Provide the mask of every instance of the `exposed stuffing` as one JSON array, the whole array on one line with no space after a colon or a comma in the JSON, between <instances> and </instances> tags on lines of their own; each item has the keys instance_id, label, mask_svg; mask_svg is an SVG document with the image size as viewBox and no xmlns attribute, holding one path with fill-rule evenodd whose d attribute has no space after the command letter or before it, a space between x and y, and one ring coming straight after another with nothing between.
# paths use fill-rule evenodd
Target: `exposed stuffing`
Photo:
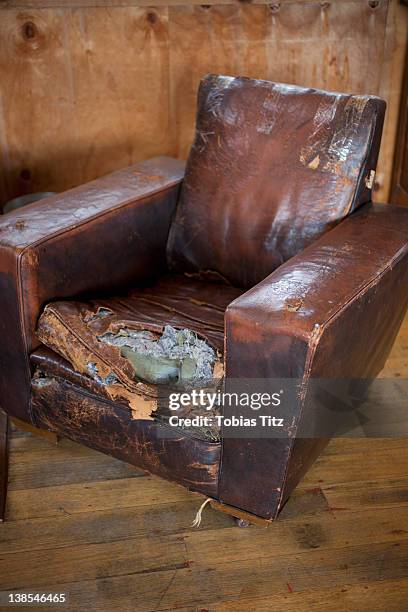
<instances>
[{"instance_id":1,"label":"exposed stuffing","mask_svg":"<svg viewBox=\"0 0 408 612\"><path fill-rule=\"evenodd\" d=\"M37 370L34 375L32 382L33 385L38 388L45 387L49 383L49 379L44 373L39 370Z\"/></svg>"},{"instance_id":2,"label":"exposed stuffing","mask_svg":"<svg viewBox=\"0 0 408 612\"><path fill-rule=\"evenodd\" d=\"M95 313L95 317L100 318L104 318L113 314L112 310L103 307L99 307L96 314Z\"/></svg>"},{"instance_id":3,"label":"exposed stuffing","mask_svg":"<svg viewBox=\"0 0 408 612\"><path fill-rule=\"evenodd\" d=\"M90 323L91 322L99 319L103 319L109 316L113 315L113 311L107 308L101 307L99 307L96 313L92 314L91 314L84 319L86 323Z\"/></svg>"},{"instance_id":4,"label":"exposed stuffing","mask_svg":"<svg viewBox=\"0 0 408 612\"><path fill-rule=\"evenodd\" d=\"M97 337L99 341L121 348L121 355L129 360L138 378L151 383L187 383L191 384L200 383L211 380L213 375L213 369L216 358L215 351L203 340L199 339L195 333L187 329L178 330L167 324L161 336L144 330L139 331L126 328L121 329L117 334L107 333Z\"/></svg>"},{"instance_id":5,"label":"exposed stuffing","mask_svg":"<svg viewBox=\"0 0 408 612\"><path fill-rule=\"evenodd\" d=\"M92 378L101 384L106 385L110 385L118 383L118 380L114 373L110 373L104 378L99 376L98 369L97 365L92 362L87 363L87 368L89 373Z\"/></svg>"}]
</instances>

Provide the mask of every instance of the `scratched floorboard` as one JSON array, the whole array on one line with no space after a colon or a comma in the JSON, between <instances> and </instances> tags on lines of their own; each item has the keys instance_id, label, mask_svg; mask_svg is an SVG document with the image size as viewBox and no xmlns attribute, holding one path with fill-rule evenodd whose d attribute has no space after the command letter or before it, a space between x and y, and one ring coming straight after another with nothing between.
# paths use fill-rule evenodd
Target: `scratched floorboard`
<instances>
[{"instance_id":1,"label":"scratched floorboard","mask_svg":"<svg viewBox=\"0 0 408 612\"><path fill-rule=\"evenodd\" d=\"M11 454L6 522L0 526L0 592L19 589L69 593L69 610L157 611L173 609L251 611L255 610L320 611L404 611L408 599L408 442L404 440L334 440L307 475L283 511L280 519L266 530L258 527L241 530L233 526L230 518L207 507L204 512L202 528L194 531L189 526L202 499L197 495L66 440L57 444L14 429L10 445ZM384 371L387 376L408 377L408 317Z\"/></svg>"}]
</instances>

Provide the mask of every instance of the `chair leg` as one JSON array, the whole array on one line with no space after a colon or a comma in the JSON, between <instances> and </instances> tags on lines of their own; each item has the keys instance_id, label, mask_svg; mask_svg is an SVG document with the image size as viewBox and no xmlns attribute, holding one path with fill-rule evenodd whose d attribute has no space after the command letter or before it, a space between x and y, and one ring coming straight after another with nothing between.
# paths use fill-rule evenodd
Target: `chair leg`
<instances>
[{"instance_id":1,"label":"chair leg","mask_svg":"<svg viewBox=\"0 0 408 612\"><path fill-rule=\"evenodd\" d=\"M9 424L7 415L4 412L0 411L0 522L5 521L5 513L7 492L8 480L8 444Z\"/></svg>"},{"instance_id":2,"label":"chair leg","mask_svg":"<svg viewBox=\"0 0 408 612\"><path fill-rule=\"evenodd\" d=\"M262 518L253 514L247 512L212 499L211 502L211 506L215 509L230 515L234 518L235 525L241 528L244 528L254 524L266 527L271 523L271 520Z\"/></svg>"}]
</instances>

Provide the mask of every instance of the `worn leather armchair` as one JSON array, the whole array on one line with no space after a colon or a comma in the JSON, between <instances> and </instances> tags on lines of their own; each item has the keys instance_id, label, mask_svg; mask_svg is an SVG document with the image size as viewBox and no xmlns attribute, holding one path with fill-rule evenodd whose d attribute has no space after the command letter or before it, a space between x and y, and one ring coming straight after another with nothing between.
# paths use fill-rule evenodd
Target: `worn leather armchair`
<instances>
[{"instance_id":1,"label":"worn leather armchair","mask_svg":"<svg viewBox=\"0 0 408 612\"><path fill-rule=\"evenodd\" d=\"M308 382L315 378L374 378L382 369L408 305L408 209L370 203L386 103L376 97L339 94L249 79L209 75L203 79L199 89L196 134L185 170L182 162L166 157L153 158L6 215L0 222L0 300L1 304L0 403L6 414L112 455L212 498L217 506L239 517L273 520L291 492L326 443L325 439L298 437L296 433L307 413ZM257 439L225 437L221 431L169 427L159 402L164 388L152 378L140 376L117 342L128 329L159 339L167 328L190 331L214 351L218 375L226 378L301 379L302 389L290 407L292 427L289 437Z\"/></svg>"}]
</instances>

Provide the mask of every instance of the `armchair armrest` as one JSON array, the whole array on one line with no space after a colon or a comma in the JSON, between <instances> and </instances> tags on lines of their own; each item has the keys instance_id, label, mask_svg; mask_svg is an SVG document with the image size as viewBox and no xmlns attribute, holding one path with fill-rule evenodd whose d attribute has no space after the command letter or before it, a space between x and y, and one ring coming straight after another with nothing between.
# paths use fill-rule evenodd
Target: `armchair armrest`
<instances>
[{"instance_id":1,"label":"armchair armrest","mask_svg":"<svg viewBox=\"0 0 408 612\"><path fill-rule=\"evenodd\" d=\"M231 303L226 312L226 374L227 378L260 378L269 379L296 378L302 380L302 390L291 409L296 430L305 414L308 381L313 378L374 378L383 367L401 324L408 302L408 208L368 204L352 215L283 265L263 281ZM296 439L296 433L292 438L258 439L224 439L222 468L220 477L219 498L224 503L238 507L268 519L274 518L294 487L327 442L321 439Z\"/></svg>"},{"instance_id":2,"label":"armchair armrest","mask_svg":"<svg viewBox=\"0 0 408 612\"><path fill-rule=\"evenodd\" d=\"M85 292L104 291L126 285L158 273L164 268L166 245L170 224L184 170L184 164L176 159L157 157L108 175L86 184L12 212L0 219L0 406L10 415L29 421L29 396L30 370L28 356L39 344L34 334L37 320L43 306L50 300L72 297Z\"/></svg>"}]
</instances>

